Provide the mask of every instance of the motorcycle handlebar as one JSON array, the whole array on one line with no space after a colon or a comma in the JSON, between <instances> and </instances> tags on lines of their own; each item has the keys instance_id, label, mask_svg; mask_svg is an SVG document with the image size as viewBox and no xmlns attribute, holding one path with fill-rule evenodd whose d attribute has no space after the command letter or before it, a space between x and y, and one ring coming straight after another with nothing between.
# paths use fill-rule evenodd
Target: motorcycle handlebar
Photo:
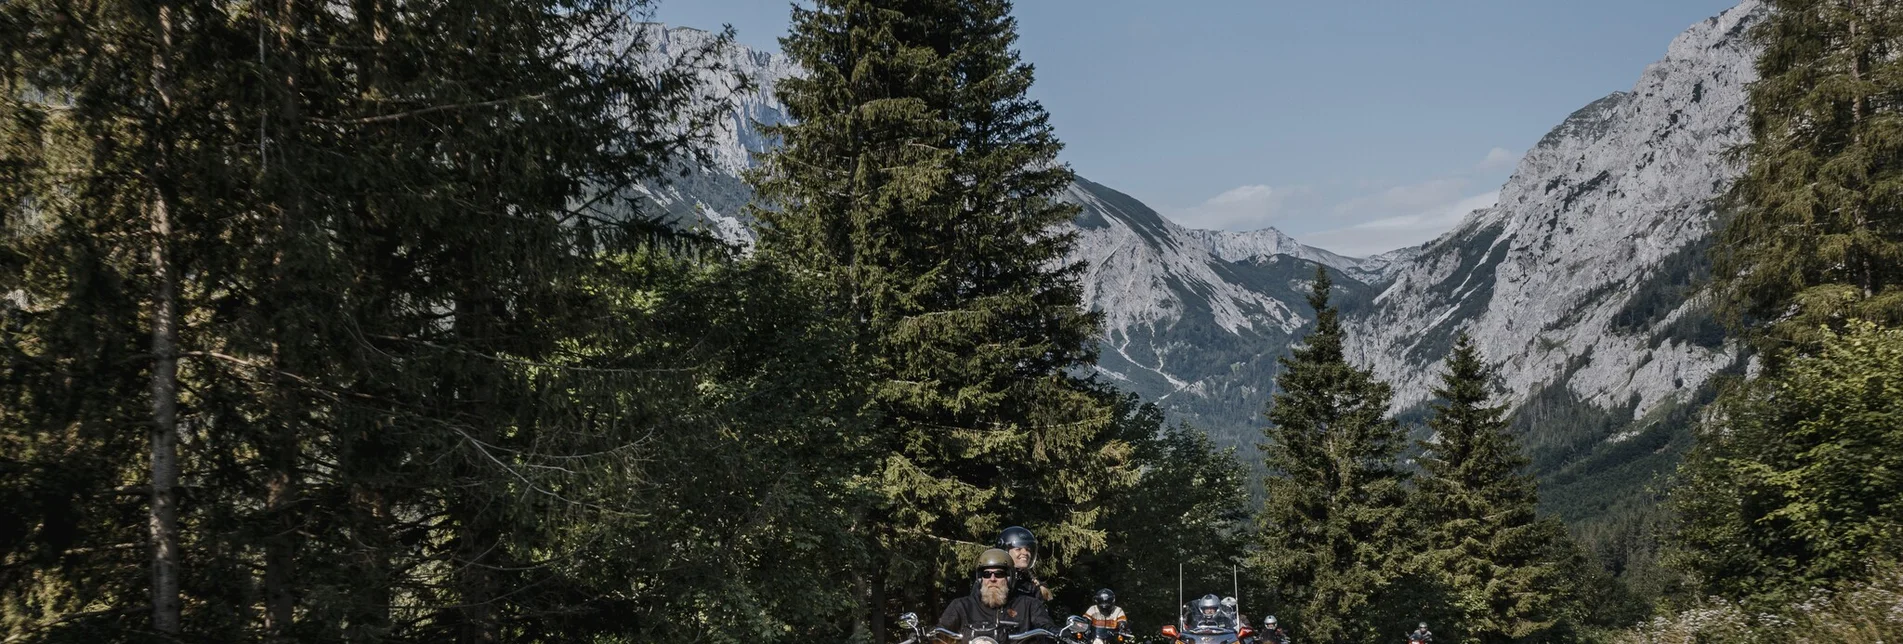
<instances>
[{"instance_id":1,"label":"motorcycle handlebar","mask_svg":"<svg viewBox=\"0 0 1903 644\"><path fill-rule=\"evenodd\" d=\"M1008 635L1007 639L1013 642L1022 641L1034 637L1043 637L1056 639L1058 636L1048 630L1040 628L1013 635Z\"/></svg>"}]
</instances>

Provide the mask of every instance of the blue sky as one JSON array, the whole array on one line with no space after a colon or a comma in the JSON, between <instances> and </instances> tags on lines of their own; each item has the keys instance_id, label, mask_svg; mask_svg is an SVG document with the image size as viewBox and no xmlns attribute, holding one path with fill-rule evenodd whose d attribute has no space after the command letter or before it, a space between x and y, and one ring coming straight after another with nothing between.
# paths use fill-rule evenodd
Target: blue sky
<instances>
[{"instance_id":1,"label":"blue sky","mask_svg":"<svg viewBox=\"0 0 1903 644\"><path fill-rule=\"evenodd\" d=\"M1271 226L1327 249L1358 256L1419 243L1451 227L1470 209L1489 204L1522 152L1572 111L1610 92L1630 88L1680 31L1737 3L1733 0L1018 0L1019 49L1038 72L1034 95L1050 113L1058 135L1067 145L1063 158L1083 176L1136 197L1182 224L1200 228L1247 230ZM661 0L655 18L672 24L710 28L732 23L744 45L775 49L788 24L788 0Z\"/></svg>"}]
</instances>

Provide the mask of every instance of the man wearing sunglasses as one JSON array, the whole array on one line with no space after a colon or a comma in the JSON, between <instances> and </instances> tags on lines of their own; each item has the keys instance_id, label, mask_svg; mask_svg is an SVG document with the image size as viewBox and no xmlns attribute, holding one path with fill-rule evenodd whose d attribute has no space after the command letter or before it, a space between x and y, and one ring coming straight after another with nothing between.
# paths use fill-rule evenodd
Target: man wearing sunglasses
<instances>
[{"instance_id":1,"label":"man wearing sunglasses","mask_svg":"<svg viewBox=\"0 0 1903 644\"><path fill-rule=\"evenodd\" d=\"M974 567L974 580L971 595L954 599L947 607L937 624L942 627L969 637L975 634L986 635L1001 640L1005 636L1040 629L1057 630L1043 602L1035 596L1014 592L1012 585L1014 566L1011 556L1004 550L993 548L985 551L979 556Z\"/></svg>"}]
</instances>

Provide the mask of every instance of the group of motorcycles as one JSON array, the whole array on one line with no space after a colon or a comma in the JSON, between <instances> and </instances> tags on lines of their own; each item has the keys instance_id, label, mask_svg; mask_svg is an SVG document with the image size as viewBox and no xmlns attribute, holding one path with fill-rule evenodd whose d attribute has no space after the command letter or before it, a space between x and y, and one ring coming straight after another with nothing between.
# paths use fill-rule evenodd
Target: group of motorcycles
<instances>
[{"instance_id":1,"label":"group of motorcycles","mask_svg":"<svg viewBox=\"0 0 1903 644\"><path fill-rule=\"evenodd\" d=\"M899 625L913 635L898 644L1007 644L1026 641L1036 643L1061 642L1076 642L1082 644L1134 644L1135 640L1132 636L1112 629L1093 626L1090 620L1074 615L1068 618L1065 626L1054 632L1044 629L1036 629L1016 634L1006 634L984 631L961 633L938 627L926 631L915 612L900 616ZM1246 627L1199 625L1179 628L1175 625L1166 625L1161 628L1161 634L1174 644L1246 644L1255 641L1253 629Z\"/></svg>"},{"instance_id":2,"label":"group of motorcycles","mask_svg":"<svg viewBox=\"0 0 1903 644\"><path fill-rule=\"evenodd\" d=\"M1054 632L1044 629L1036 629L1017 634L1003 634L981 630L967 633L959 633L940 627L935 627L928 631L924 629L916 613L906 613L900 617L899 625L913 635L899 644L1006 644L1025 641L1034 642L1075 642L1087 644L1131 644L1135 641L1128 635L1111 629L1093 626L1089 619L1074 615L1069 617L1065 626Z\"/></svg>"}]
</instances>

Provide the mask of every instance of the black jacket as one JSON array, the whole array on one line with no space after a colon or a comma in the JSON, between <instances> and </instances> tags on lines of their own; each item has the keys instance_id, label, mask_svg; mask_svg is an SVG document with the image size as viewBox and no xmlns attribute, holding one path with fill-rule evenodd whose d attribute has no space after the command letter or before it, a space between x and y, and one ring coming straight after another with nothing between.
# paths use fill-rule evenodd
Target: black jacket
<instances>
[{"instance_id":1,"label":"black jacket","mask_svg":"<svg viewBox=\"0 0 1903 644\"><path fill-rule=\"evenodd\" d=\"M1043 602L1035 597L1014 593L1002 608L994 609L986 607L974 596L961 597L952 601L947 607L938 622L938 626L965 635L980 633L991 635L996 639L1003 640L1002 635L1017 634L1041 628L1055 632L1057 628L1051 619Z\"/></svg>"}]
</instances>

